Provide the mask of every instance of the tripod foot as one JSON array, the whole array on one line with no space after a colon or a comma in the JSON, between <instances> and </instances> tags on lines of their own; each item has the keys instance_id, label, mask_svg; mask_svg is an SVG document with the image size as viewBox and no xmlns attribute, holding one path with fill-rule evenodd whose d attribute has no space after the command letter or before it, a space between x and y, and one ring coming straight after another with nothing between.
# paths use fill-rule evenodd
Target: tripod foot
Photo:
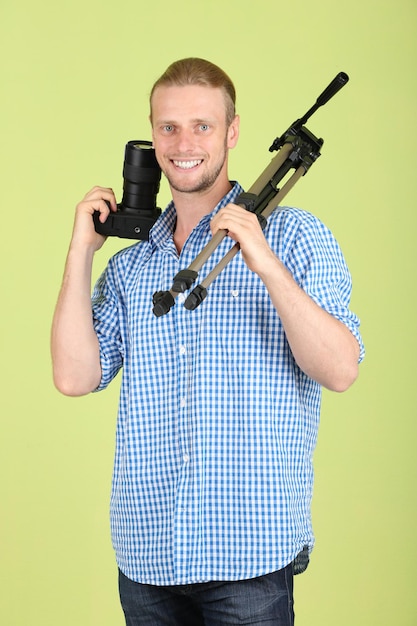
<instances>
[{"instance_id":1,"label":"tripod foot","mask_svg":"<svg viewBox=\"0 0 417 626\"><path fill-rule=\"evenodd\" d=\"M173 282L172 290L178 293L182 293L189 289L198 277L198 273L193 270L186 269L182 270L174 277Z\"/></svg>"},{"instance_id":2,"label":"tripod foot","mask_svg":"<svg viewBox=\"0 0 417 626\"><path fill-rule=\"evenodd\" d=\"M175 303L175 300L170 291L160 291L154 293L153 298L153 302L154 306L153 308L153 312L156 317L160 317L168 313Z\"/></svg>"},{"instance_id":3,"label":"tripod foot","mask_svg":"<svg viewBox=\"0 0 417 626\"><path fill-rule=\"evenodd\" d=\"M184 303L185 308L188 310L195 310L203 301L207 295L207 289L201 285L197 285L194 289L188 296Z\"/></svg>"}]
</instances>

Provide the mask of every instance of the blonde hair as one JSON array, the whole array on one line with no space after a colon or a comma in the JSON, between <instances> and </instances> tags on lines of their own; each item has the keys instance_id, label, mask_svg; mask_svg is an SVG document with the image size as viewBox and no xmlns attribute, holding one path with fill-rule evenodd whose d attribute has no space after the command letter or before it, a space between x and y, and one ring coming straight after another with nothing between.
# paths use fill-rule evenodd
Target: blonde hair
<instances>
[{"instance_id":1,"label":"blonde hair","mask_svg":"<svg viewBox=\"0 0 417 626\"><path fill-rule=\"evenodd\" d=\"M162 86L176 86L199 85L222 89L225 95L226 113L226 122L229 127L235 116L236 94L234 85L230 78L221 68L206 60L199 58L190 57L172 63L154 84L151 91L150 98L151 109L152 107L152 97L157 87Z\"/></svg>"}]
</instances>

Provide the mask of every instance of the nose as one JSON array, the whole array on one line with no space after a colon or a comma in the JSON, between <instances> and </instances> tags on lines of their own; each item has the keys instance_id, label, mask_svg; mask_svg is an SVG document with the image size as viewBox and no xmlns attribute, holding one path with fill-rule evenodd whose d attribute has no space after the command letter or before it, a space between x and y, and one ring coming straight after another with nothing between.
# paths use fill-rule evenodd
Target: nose
<instances>
[{"instance_id":1,"label":"nose","mask_svg":"<svg viewBox=\"0 0 417 626\"><path fill-rule=\"evenodd\" d=\"M192 152L195 144L195 138L192 129L182 128L177 130L176 139L176 147L179 152L184 153Z\"/></svg>"}]
</instances>

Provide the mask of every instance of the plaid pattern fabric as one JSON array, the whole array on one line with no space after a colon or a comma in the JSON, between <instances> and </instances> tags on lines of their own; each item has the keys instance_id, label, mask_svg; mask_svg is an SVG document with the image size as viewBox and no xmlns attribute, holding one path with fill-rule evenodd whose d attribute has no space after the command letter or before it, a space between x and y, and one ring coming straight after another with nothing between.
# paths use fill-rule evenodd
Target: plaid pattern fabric
<instances>
[{"instance_id":1,"label":"plaid pattern fabric","mask_svg":"<svg viewBox=\"0 0 417 626\"><path fill-rule=\"evenodd\" d=\"M312 455L316 443L321 395L320 386L301 372L294 361L278 316L260 279L247 269L239 253L210 287L206 300L194 311L185 310L182 295L168 314L158 318L152 313L152 296L155 291L170 289L175 273L189 265L210 238L210 216L206 216L189 237L179 258L172 239L175 209L171 203L152 229L149 242L139 242L113 256L93 292L93 318L100 345L103 376L99 389L105 388L122 367L122 375L111 505L111 528L118 566L131 580L158 585L186 584L217 580L234 580L254 577L283 568L306 546L313 547L310 508L313 482ZM351 278L336 241L323 224L306 212L291 208L279 209L270 218L264 235L298 282L316 302L346 324L362 346L358 319L349 309ZM226 237L204 267L199 278L203 278L234 243ZM237 197L243 189L236 183L214 212Z\"/></svg>"}]
</instances>

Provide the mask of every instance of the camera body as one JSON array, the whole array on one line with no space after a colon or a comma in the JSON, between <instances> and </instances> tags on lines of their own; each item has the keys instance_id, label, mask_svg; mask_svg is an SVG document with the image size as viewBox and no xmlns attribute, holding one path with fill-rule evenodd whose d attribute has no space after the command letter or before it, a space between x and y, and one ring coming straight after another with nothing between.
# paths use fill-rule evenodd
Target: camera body
<instances>
[{"instance_id":1,"label":"camera body","mask_svg":"<svg viewBox=\"0 0 417 626\"><path fill-rule=\"evenodd\" d=\"M99 212L94 212L93 219L96 232L106 236L114 236L131 239L148 240L149 232L161 213L161 209L156 206L156 199L159 189L161 174L161 170L155 156L155 152L150 141L132 140L125 145L125 155L123 169L123 191L122 202L118 204L116 212L111 212L104 223L99 222Z\"/></svg>"}]
</instances>

